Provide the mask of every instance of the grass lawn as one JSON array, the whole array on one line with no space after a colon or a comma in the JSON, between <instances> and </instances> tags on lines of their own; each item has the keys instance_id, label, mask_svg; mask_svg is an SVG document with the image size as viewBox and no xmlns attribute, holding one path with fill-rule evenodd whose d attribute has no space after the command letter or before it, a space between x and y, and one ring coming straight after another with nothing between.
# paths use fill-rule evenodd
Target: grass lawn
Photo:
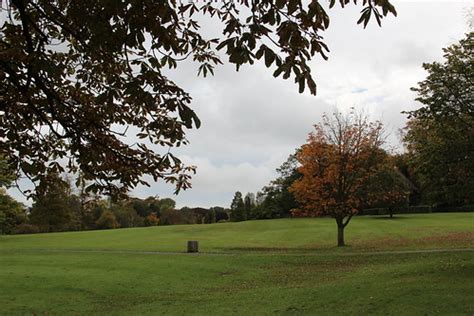
<instances>
[{"instance_id":1,"label":"grass lawn","mask_svg":"<svg viewBox=\"0 0 474 316\"><path fill-rule=\"evenodd\" d=\"M474 251L468 251L474 248L474 213L402 215L392 220L380 217L356 217L346 229L346 242L351 246L340 249L336 249L336 225L332 219L290 219L204 225L194 225L16 236L0 236L0 314L243 314L292 314L329 315L333 314L450 315L472 315L474 311ZM199 240L202 253L198 255L175 253L159 254L146 252L159 251L177 252L185 250L185 241L194 239ZM436 252L403 252L407 250L465 248L465 251Z\"/></svg>"}]
</instances>

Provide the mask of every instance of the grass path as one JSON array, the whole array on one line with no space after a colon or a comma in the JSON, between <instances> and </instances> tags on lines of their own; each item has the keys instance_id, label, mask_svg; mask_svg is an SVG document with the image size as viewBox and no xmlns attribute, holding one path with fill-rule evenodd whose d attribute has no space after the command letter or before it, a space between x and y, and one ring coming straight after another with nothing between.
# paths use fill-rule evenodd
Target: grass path
<instances>
[{"instance_id":1,"label":"grass path","mask_svg":"<svg viewBox=\"0 0 474 316\"><path fill-rule=\"evenodd\" d=\"M78 254L82 253L89 254L118 254L141 255L173 255L196 256L230 256L253 255L265 256L266 255L273 255L320 256L327 256L329 253L318 253L317 251L309 252L292 252L288 253L276 252L264 252L260 253L252 252L201 252L197 253L175 252L153 251L142 251L120 250L90 250L84 249L80 250L70 249L30 249L26 250L22 250L21 253L74 253ZM330 255L341 256L373 255L386 255L409 254L438 253L461 252L474 252L474 248L436 248L434 249L397 250L391 251L373 251L347 252L332 254ZM13 252L12 250L2 251L7 254Z\"/></svg>"}]
</instances>

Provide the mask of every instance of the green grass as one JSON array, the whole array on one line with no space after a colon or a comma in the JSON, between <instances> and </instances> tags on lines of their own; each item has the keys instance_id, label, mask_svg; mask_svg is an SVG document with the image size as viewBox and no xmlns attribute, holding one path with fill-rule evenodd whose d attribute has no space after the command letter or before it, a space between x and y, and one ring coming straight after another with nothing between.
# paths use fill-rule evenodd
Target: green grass
<instances>
[{"instance_id":1,"label":"green grass","mask_svg":"<svg viewBox=\"0 0 474 316\"><path fill-rule=\"evenodd\" d=\"M219 252L280 249L289 250L333 250L336 240L336 224L332 218L315 218L313 219L289 219L267 220L205 225L185 225L127 229L10 236L1 236L0 250L41 249L73 249L165 251L184 251L188 240L199 240L201 250L205 252ZM445 247L468 247L464 233L474 233L474 213L398 215L393 220L386 217L355 217L346 228L346 242L352 250L411 249ZM472 246L473 238L471 234L470 241Z\"/></svg>"},{"instance_id":2,"label":"green grass","mask_svg":"<svg viewBox=\"0 0 474 316\"><path fill-rule=\"evenodd\" d=\"M0 314L115 314L252 314L364 315L368 314L411 315L471 315L474 311L474 252L466 250L474 248L474 214L466 213L446 214L404 215L392 220L375 217L357 217L347 226L346 241L350 246L339 250L334 245L336 240L334 220L328 219L289 219L206 225L194 225L51 234L0 237ZM151 254L142 251L183 251L187 240L198 239L203 253L198 255L180 254ZM407 249L467 248L462 252L426 252L402 253ZM400 253L386 253L393 250Z\"/></svg>"}]
</instances>

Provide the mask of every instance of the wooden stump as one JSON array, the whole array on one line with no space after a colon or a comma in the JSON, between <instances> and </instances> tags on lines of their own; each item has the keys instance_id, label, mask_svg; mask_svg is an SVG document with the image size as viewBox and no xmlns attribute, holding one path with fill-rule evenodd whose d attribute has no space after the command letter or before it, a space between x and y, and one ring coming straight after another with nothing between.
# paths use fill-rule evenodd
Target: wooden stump
<instances>
[{"instance_id":1,"label":"wooden stump","mask_svg":"<svg viewBox=\"0 0 474 316\"><path fill-rule=\"evenodd\" d=\"M198 251L198 241L188 241L187 246L187 252L190 253L197 253Z\"/></svg>"}]
</instances>

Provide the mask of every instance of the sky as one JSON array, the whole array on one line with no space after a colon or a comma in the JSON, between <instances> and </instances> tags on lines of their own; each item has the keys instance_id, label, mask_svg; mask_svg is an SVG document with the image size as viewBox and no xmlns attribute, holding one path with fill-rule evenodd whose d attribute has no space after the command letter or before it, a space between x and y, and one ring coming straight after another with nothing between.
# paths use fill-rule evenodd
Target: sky
<instances>
[{"instance_id":1,"label":"sky","mask_svg":"<svg viewBox=\"0 0 474 316\"><path fill-rule=\"evenodd\" d=\"M202 125L198 130L189 130L187 134L190 145L171 151L187 164L197 166L197 173L192 180L192 188L173 196L174 186L160 182L156 183L149 179L150 187L141 186L134 189L131 195L143 198L149 196L170 197L177 201L177 207L188 206L192 207L229 206L235 191L255 193L277 176L275 169L283 163L289 155L304 143L313 125L319 122L323 113L330 113L337 109L344 112L353 107L357 110L363 110L373 119L382 120L389 135L389 146L399 151L403 149L400 143L399 130L406 124L406 116L400 112L421 107L415 100L416 94L409 89L426 77L422 62L442 61L442 48L459 41L468 30L468 10L474 6L473 1L411 1L393 0L398 16L389 16L382 21L382 28L373 19L365 29L356 23L360 15L361 7L350 5L343 9L335 8L328 10L331 20L329 29L322 34L330 50L328 61L317 56L309 63L318 88L317 97L306 93L300 94L292 79L272 78L273 70L267 68L261 63L243 67L236 73L235 67L225 63L217 68L213 77L197 77L197 66L190 63L182 64L169 76L193 96L192 107L201 119ZM216 30L216 26L204 23L202 28L210 34ZM24 197L16 190L9 190L12 196L24 202Z\"/></svg>"}]
</instances>

